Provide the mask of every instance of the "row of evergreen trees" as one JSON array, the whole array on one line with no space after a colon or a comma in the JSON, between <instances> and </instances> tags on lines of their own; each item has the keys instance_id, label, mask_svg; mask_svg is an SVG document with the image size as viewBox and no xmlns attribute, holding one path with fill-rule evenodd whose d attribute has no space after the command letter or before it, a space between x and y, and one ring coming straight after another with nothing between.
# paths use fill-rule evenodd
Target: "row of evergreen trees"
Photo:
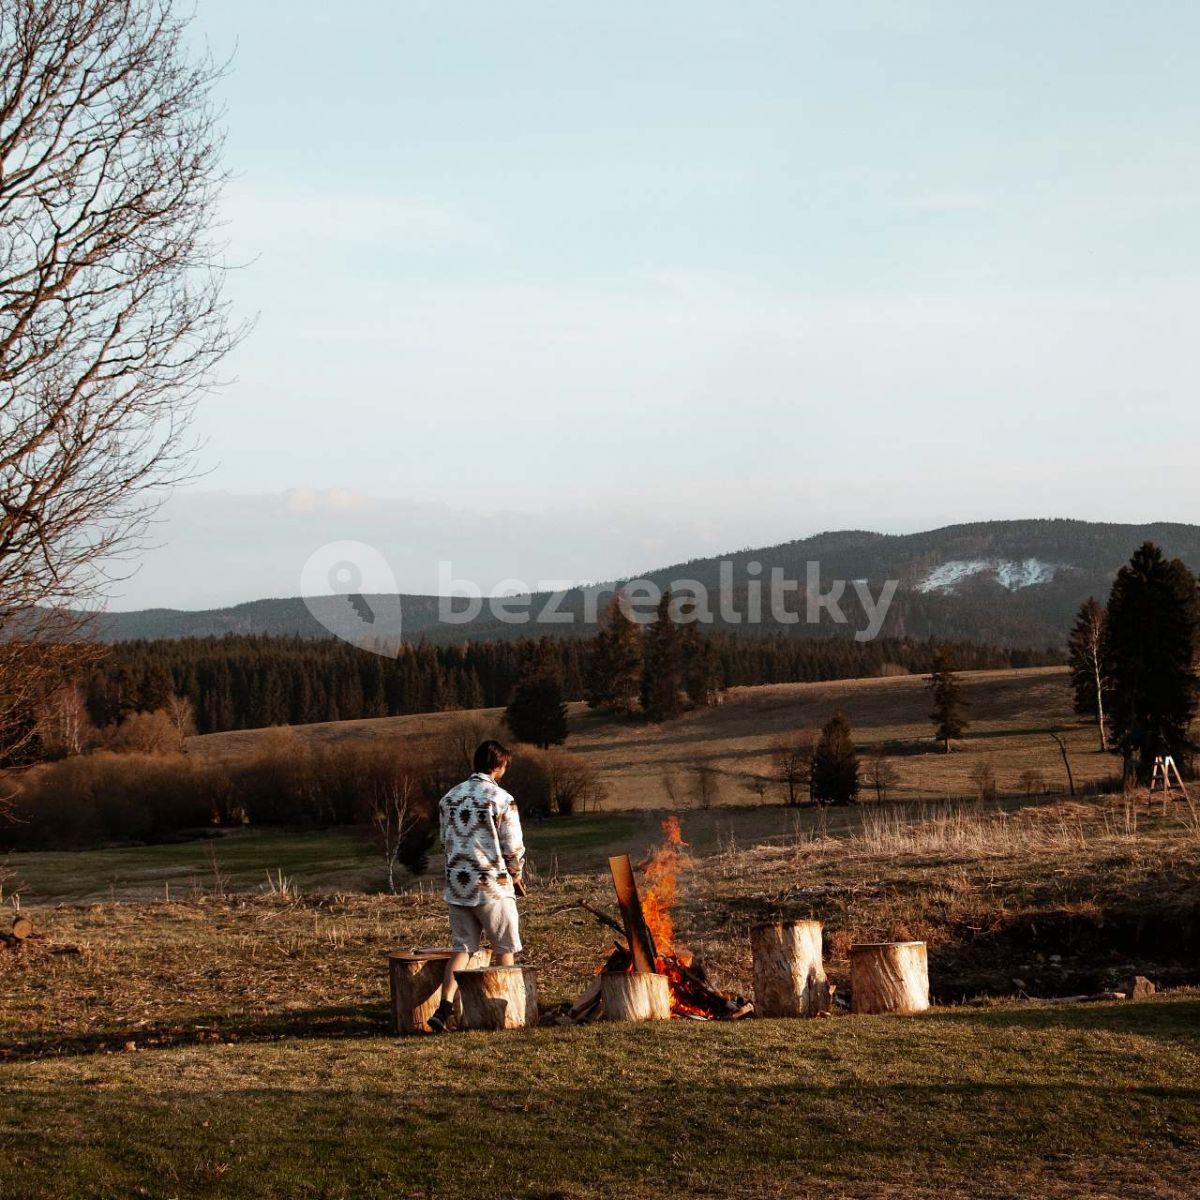
<instances>
[{"instance_id":1,"label":"row of evergreen trees","mask_svg":"<svg viewBox=\"0 0 1200 1200\"><path fill-rule=\"evenodd\" d=\"M1069 640L1069 663L1077 713L1096 719L1101 749L1122 755L1125 777L1149 780L1156 758L1172 756L1182 772L1191 770L1197 747L1192 731L1200 699L1197 659L1200 654L1200 591L1196 577L1179 558L1168 560L1156 544L1144 543L1116 576L1105 607L1092 597L1082 605Z\"/></svg>"},{"instance_id":2,"label":"row of evergreen trees","mask_svg":"<svg viewBox=\"0 0 1200 1200\"><path fill-rule=\"evenodd\" d=\"M585 697L590 707L627 715L638 706L647 720L662 721L677 716L686 708L710 705L723 686L723 671L717 644L701 632L689 603L676 602L668 589L660 599L654 620L643 632L627 613L622 596L615 595L602 617L590 647L585 680Z\"/></svg>"},{"instance_id":3,"label":"row of evergreen trees","mask_svg":"<svg viewBox=\"0 0 1200 1200\"><path fill-rule=\"evenodd\" d=\"M535 665L548 668L566 700L588 699L616 709L668 712L674 703L704 703L712 691L736 686L872 676L892 672L929 673L941 647L932 642L889 638L861 644L848 637L822 639L752 638L724 633L703 634L697 625L629 627L621 623L614 638L608 618L595 638L552 638L462 643L448 646L406 645L395 658L383 657L335 639L232 635L216 638L124 642L110 647L84 684L90 718L101 728L116 724L133 712L161 710L172 695L190 700L199 733L445 710L505 706ZM1043 665L1057 660L1053 652L1010 650L961 642L952 648L960 668L972 669ZM644 662L665 664L664 670L641 671Z\"/></svg>"}]
</instances>

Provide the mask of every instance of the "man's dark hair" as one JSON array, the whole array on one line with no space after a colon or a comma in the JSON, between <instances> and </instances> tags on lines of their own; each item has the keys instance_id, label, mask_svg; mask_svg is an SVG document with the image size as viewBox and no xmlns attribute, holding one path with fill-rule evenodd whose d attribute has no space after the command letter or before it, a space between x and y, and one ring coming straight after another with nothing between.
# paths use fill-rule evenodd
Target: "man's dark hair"
<instances>
[{"instance_id":1,"label":"man's dark hair","mask_svg":"<svg viewBox=\"0 0 1200 1200\"><path fill-rule=\"evenodd\" d=\"M473 761L473 768L477 772L490 774L511 761L511 752L501 743L490 738L481 743L475 751Z\"/></svg>"}]
</instances>

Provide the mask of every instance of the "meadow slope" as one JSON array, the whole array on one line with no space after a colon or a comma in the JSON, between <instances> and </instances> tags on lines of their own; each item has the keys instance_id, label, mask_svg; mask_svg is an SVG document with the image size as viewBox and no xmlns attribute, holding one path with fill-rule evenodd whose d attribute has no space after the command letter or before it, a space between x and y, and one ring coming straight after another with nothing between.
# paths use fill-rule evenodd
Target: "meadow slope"
<instances>
[{"instance_id":1,"label":"meadow slope","mask_svg":"<svg viewBox=\"0 0 1200 1200\"><path fill-rule=\"evenodd\" d=\"M719 805L758 804L754 781L768 782L768 798L778 800L781 794L771 786L770 744L797 731L815 732L839 708L850 722L861 754L888 748L900 779L891 794L896 799L935 800L974 795L973 772L981 761L992 765L1001 791L1019 792L1022 772L1040 770L1050 790L1066 790L1066 779L1059 752L1048 731L1060 728L1070 750L1077 784L1092 784L1113 777L1116 760L1099 752L1095 729L1074 717L1065 667L962 673L971 707L972 727L952 755L942 754L932 742L926 677L912 676L731 688L721 704L661 725L621 720L591 712L582 702L569 705L570 735L565 748L594 765L608 787L604 810L671 808L694 802L693 769L699 762L715 768L717 791L711 802ZM467 713L448 712L290 727L294 736L321 742L349 742L396 738L431 747L452 739L465 722L504 734L500 708ZM191 753L224 757L248 756L279 731L251 730L206 735L189 741Z\"/></svg>"}]
</instances>

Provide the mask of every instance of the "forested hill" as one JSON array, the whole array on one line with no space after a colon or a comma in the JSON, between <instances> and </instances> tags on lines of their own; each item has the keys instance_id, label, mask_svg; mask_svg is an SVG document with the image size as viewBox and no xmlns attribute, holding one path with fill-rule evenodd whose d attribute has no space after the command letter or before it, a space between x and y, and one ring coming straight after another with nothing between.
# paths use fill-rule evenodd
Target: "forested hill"
<instances>
[{"instance_id":1,"label":"forested hill","mask_svg":"<svg viewBox=\"0 0 1200 1200\"><path fill-rule=\"evenodd\" d=\"M1144 540L1156 541L1171 556L1179 556L1194 570L1200 568L1200 525L1162 523L1138 525L1057 520L974 522L906 536L844 531L648 570L644 577L662 585L682 577L716 589L722 562L732 563L735 607L744 610L748 563L761 563L763 579L776 567L803 584L807 562L820 562L822 581L867 579L875 596L888 578L900 583L882 632L894 637L961 639L1011 646L1061 646L1078 605L1091 594L1103 599L1117 569ZM227 633L326 637L331 628L361 642L363 628L344 597L330 597L324 607L325 624L315 619L301 598L267 599L201 613L159 609L106 615L98 619L97 634L105 641L215 636ZM531 631L565 635L590 632L582 621L539 628L499 623L486 612L466 625L440 623L436 597L407 595L400 597L403 638L438 644L528 636ZM738 632L818 636L845 635L866 623L852 598L847 601L847 624L810 624L736 626ZM396 609L396 598L365 597L380 615ZM582 596L570 593L561 605L563 612L582 613ZM384 638L395 632L384 615L369 631Z\"/></svg>"}]
</instances>

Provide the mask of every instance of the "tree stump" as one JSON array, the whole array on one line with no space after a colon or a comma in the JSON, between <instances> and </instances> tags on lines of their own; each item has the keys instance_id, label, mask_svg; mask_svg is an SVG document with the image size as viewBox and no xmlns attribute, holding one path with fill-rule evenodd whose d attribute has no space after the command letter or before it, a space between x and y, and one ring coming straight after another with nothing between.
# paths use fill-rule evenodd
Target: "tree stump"
<instances>
[{"instance_id":1,"label":"tree stump","mask_svg":"<svg viewBox=\"0 0 1200 1200\"><path fill-rule=\"evenodd\" d=\"M29 918L21 914L16 914L13 919L11 931L11 936L18 941L24 941L33 935L33 925Z\"/></svg>"},{"instance_id":2,"label":"tree stump","mask_svg":"<svg viewBox=\"0 0 1200 1200\"><path fill-rule=\"evenodd\" d=\"M831 1000L830 988L823 966L821 922L813 920L758 924L751 929L755 1015L763 1017L810 1017L829 1011Z\"/></svg>"},{"instance_id":3,"label":"tree stump","mask_svg":"<svg viewBox=\"0 0 1200 1200\"><path fill-rule=\"evenodd\" d=\"M441 999L441 991L445 965L452 955L450 948L438 948L388 954L393 1024L394 1033L404 1035L429 1032L427 1022L436 1010ZM468 961L471 967L486 967L491 961L491 950L481 950ZM456 1015L461 1009L457 999L455 1006Z\"/></svg>"},{"instance_id":4,"label":"tree stump","mask_svg":"<svg viewBox=\"0 0 1200 1200\"><path fill-rule=\"evenodd\" d=\"M605 1019L610 1021L631 1022L670 1019L670 994L669 981L665 975L645 972L603 972L599 980Z\"/></svg>"},{"instance_id":5,"label":"tree stump","mask_svg":"<svg viewBox=\"0 0 1200 1200\"><path fill-rule=\"evenodd\" d=\"M538 1017L536 970L520 966L502 966L467 970L456 972L461 1002L461 1028L472 1030L496 1030L537 1025Z\"/></svg>"},{"instance_id":6,"label":"tree stump","mask_svg":"<svg viewBox=\"0 0 1200 1200\"><path fill-rule=\"evenodd\" d=\"M929 1009L929 984L926 945L923 941L852 945L850 949L852 1012L862 1014L885 1013L915 1013Z\"/></svg>"}]
</instances>

